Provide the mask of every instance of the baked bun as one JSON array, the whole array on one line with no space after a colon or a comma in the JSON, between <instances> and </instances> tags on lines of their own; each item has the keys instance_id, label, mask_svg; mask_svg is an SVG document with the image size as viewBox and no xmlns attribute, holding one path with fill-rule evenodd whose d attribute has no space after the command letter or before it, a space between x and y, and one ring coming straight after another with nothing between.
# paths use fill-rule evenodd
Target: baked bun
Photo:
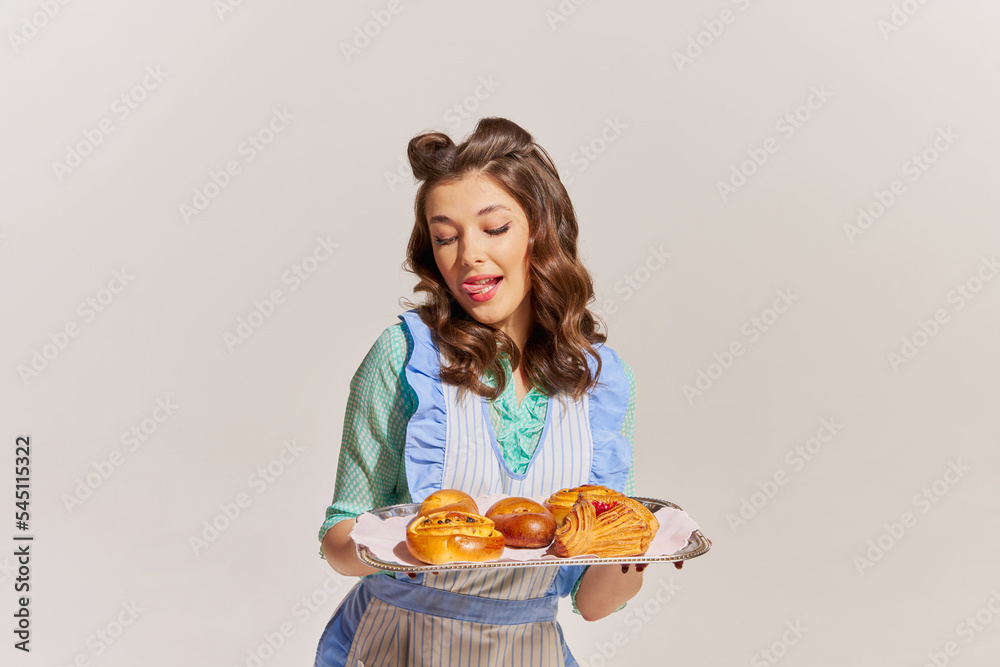
<instances>
[{"instance_id":1,"label":"baked bun","mask_svg":"<svg viewBox=\"0 0 1000 667\"><path fill-rule=\"evenodd\" d=\"M497 530L503 534L506 546L524 548L539 548L547 546L552 542L556 527L556 521L552 514L540 504L527 498L519 497L508 497L495 502L484 515L495 522Z\"/></svg>"},{"instance_id":2,"label":"baked bun","mask_svg":"<svg viewBox=\"0 0 1000 667\"><path fill-rule=\"evenodd\" d=\"M458 561L481 562L494 561L502 556L504 548L504 536L496 530L493 521L473 513L456 510L443 510L414 518L406 528L406 545L412 555L423 562L435 565Z\"/></svg>"},{"instance_id":3,"label":"baked bun","mask_svg":"<svg viewBox=\"0 0 1000 667\"><path fill-rule=\"evenodd\" d=\"M475 515L479 515L479 509L473 498L464 492L456 489L442 489L427 496L421 504L417 516L424 516L433 512L450 509L466 512Z\"/></svg>"}]
</instances>

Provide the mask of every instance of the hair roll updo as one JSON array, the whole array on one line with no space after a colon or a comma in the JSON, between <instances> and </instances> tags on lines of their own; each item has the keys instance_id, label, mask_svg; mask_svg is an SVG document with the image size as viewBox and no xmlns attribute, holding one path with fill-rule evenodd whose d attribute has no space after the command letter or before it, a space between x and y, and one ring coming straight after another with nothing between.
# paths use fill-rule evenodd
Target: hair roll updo
<instances>
[{"instance_id":1,"label":"hair roll updo","mask_svg":"<svg viewBox=\"0 0 1000 667\"><path fill-rule=\"evenodd\" d=\"M523 363L528 382L548 395L564 392L577 398L597 383L602 363L594 345L607 340L586 305L595 297L591 276L577 256L578 225L572 203L547 152L524 129L507 119L493 117L481 119L465 142L457 145L441 132L422 133L409 141L408 158L416 180L422 181L415 198L415 219L404 267L419 278L413 292L424 292L427 298L416 310L432 332L445 360L441 368L441 380L467 389L494 400L504 391L506 379L497 353L505 351L514 370ZM518 350L512 339L501 331L480 323L467 314L450 292L436 264L426 213L427 197L436 186L480 174L486 176L518 202L528 218L529 232L527 256L533 324L523 350ZM485 373L496 379L494 388L480 381ZM592 373L586 360L589 353L596 361L597 373Z\"/></svg>"}]
</instances>

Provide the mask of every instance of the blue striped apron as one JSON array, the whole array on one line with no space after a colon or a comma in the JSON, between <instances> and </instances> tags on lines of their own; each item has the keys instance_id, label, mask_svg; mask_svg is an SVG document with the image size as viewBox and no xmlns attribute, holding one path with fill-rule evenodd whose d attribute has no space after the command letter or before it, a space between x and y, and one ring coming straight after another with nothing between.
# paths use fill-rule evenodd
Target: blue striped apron
<instances>
[{"instance_id":1,"label":"blue striped apron","mask_svg":"<svg viewBox=\"0 0 1000 667\"><path fill-rule=\"evenodd\" d=\"M384 573L364 577L342 602L322 635L315 663L317 667L396 667L558 667L578 665L565 644L556 616L559 598L568 595L585 569L581 566L470 569L396 578ZM417 408L408 425L404 461L409 491L414 503L443 488L458 488L475 497L495 493L523 496L547 495L561 488L593 482L623 491L631 458L629 444L619 435L627 407L629 385L615 352L598 345L603 362L599 386L576 401L564 395L549 397L541 439L524 474L514 474L506 464L491 424L486 399L439 380L440 356L430 332L414 310L401 315L410 332L414 347L404 372L418 398Z\"/></svg>"}]
</instances>

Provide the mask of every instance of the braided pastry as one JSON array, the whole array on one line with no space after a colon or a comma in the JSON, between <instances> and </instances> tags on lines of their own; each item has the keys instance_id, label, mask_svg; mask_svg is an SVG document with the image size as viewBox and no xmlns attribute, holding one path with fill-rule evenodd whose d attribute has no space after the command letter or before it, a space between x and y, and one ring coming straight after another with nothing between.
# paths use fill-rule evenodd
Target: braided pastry
<instances>
[{"instance_id":1,"label":"braided pastry","mask_svg":"<svg viewBox=\"0 0 1000 667\"><path fill-rule=\"evenodd\" d=\"M587 484L568 489L563 489L552 494L545 502L545 506L555 517L559 526L571 510L578 496L582 494L594 504L595 510L599 513L619 502L628 499L625 495L607 487Z\"/></svg>"},{"instance_id":2,"label":"braided pastry","mask_svg":"<svg viewBox=\"0 0 1000 667\"><path fill-rule=\"evenodd\" d=\"M603 557L619 557L639 555L645 553L659 528L659 524L652 512L641 503L618 492L601 486L585 485L577 488L561 490L547 500L546 505L555 515L571 496L575 499L562 524L556 532L554 550L557 555L565 557L587 554Z\"/></svg>"},{"instance_id":3,"label":"braided pastry","mask_svg":"<svg viewBox=\"0 0 1000 667\"><path fill-rule=\"evenodd\" d=\"M553 548L555 555L562 557L572 557L588 553L594 538L594 529L597 517L594 505L588 500L578 495L576 500L561 526L556 530Z\"/></svg>"},{"instance_id":4,"label":"braided pastry","mask_svg":"<svg viewBox=\"0 0 1000 667\"><path fill-rule=\"evenodd\" d=\"M601 557L619 557L643 554L648 548L654 534L648 523L640 513L626 503L620 503L598 515L589 553Z\"/></svg>"}]
</instances>

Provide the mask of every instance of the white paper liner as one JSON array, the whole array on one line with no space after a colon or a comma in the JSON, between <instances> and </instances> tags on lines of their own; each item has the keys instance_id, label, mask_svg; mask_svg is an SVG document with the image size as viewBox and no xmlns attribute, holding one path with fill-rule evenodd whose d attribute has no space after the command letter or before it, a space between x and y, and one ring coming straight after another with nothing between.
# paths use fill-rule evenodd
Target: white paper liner
<instances>
[{"instance_id":1,"label":"white paper liner","mask_svg":"<svg viewBox=\"0 0 1000 667\"><path fill-rule=\"evenodd\" d=\"M350 535L356 544L365 546L376 559L390 564L423 567L427 565L410 554L405 543L406 527L414 515L390 517L384 520L370 513L364 513L358 517ZM646 553L641 556L634 556L638 560L647 557L670 556L682 549L687 544L689 537L698 527L685 511L662 506L654 512L660 526ZM597 556L585 555L568 558L561 558L549 553L550 547L534 549L506 547L502 557L497 562L511 561L516 562L592 560ZM494 494L477 498L476 502L483 512L498 500L507 496ZM531 498L542 503L548 496ZM469 561L453 561L448 564L468 562Z\"/></svg>"}]
</instances>

